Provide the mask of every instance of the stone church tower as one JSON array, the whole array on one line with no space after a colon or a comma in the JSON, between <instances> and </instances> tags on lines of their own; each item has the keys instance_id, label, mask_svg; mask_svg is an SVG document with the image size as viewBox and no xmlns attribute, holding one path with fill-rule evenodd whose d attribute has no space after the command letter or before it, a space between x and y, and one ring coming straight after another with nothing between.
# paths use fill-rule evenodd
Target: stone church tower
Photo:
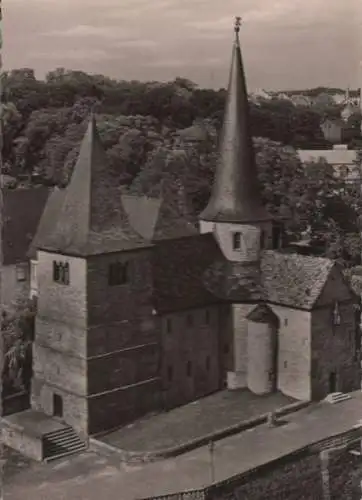
<instances>
[{"instance_id":1,"label":"stone church tower","mask_svg":"<svg viewBox=\"0 0 362 500\"><path fill-rule=\"evenodd\" d=\"M152 275L149 250L150 245L130 226L117 185L111 173L92 117L82 143L79 155L70 183L64 193L64 199L52 231L38 243L38 309L33 355L32 408L61 418L81 435L93 434L129 421L159 405L159 351L152 313Z\"/></svg>"},{"instance_id":2,"label":"stone church tower","mask_svg":"<svg viewBox=\"0 0 362 500\"><path fill-rule=\"evenodd\" d=\"M246 316L262 297L258 295L260 266L260 251L272 247L272 219L263 206L257 174L255 155L252 140L247 89L243 66L239 37L240 22L238 18L235 27L235 39L233 48L223 127L221 134L219 158L209 203L200 216L200 229L202 233L213 232L223 253L230 265L230 272L235 277L243 277L245 289L255 289L253 296L236 296L232 309L232 318L234 335L233 346L233 366L228 375L227 384L229 388L245 387L247 383L247 336L246 332L247 324Z\"/></svg>"}]
</instances>

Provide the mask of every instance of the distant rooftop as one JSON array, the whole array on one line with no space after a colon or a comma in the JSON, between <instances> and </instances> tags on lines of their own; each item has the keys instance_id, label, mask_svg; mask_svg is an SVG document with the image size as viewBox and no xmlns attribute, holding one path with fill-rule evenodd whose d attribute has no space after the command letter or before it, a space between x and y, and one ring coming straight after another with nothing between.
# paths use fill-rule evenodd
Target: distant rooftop
<instances>
[{"instance_id":1,"label":"distant rooftop","mask_svg":"<svg viewBox=\"0 0 362 500\"><path fill-rule=\"evenodd\" d=\"M297 153L302 163L315 162L319 161L321 158L327 161L331 166L338 165L353 165L357 157L357 151L349 149L344 145L336 145L333 149L325 150L297 150Z\"/></svg>"}]
</instances>

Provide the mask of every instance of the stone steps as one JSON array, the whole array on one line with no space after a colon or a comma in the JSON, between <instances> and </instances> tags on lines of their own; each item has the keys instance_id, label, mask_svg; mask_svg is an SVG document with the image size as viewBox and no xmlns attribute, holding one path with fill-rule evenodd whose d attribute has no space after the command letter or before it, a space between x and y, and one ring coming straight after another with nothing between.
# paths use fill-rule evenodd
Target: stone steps
<instances>
[{"instance_id":1,"label":"stone steps","mask_svg":"<svg viewBox=\"0 0 362 500\"><path fill-rule=\"evenodd\" d=\"M82 440L76 433L72 427L68 426L59 430L48 433L43 438L44 461L49 461L64 457L72 454L79 453L86 450L87 448L86 442Z\"/></svg>"},{"instance_id":2,"label":"stone steps","mask_svg":"<svg viewBox=\"0 0 362 500\"><path fill-rule=\"evenodd\" d=\"M331 404L335 404L352 398L351 397L349 394L347 394L340 392L329 393L328 395L325 399L324 401L328 402Z\"/></svg>"}]
</instances>

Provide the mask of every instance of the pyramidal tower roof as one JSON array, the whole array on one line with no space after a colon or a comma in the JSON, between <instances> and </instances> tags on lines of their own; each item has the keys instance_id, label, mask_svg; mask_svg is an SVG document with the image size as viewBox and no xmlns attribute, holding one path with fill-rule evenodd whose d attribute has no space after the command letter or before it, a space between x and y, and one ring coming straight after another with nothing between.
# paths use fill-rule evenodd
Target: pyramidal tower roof
<instances>
[{"instance_id":1,"label":"pyramidal tower roof","mask_svg":"<svg viewBox=\"0 0 362 500\"><path fill-rule=\"evenodd\" d=\"M153 241L190 236L198 234L198 230L196 227L196 221L192 215L192 210L189 205L183 184L177 179L173 179L165 178L161 185L161 203L154 231Z\"/></svg>"},{"instance_id":2,"label":"pyramidal tower roof","mask_svg":"<svg viewBox=\"0 0 362 500\"><path fill-rule=\"evenodd\" d=\"M116 252L140 247L148 246L146 242L131 226L124 208L116 180L110 171L106 156L97 129L95 119L92 113L86 132L82 141L78 158L69 184L64 194L63 200L52 230L42 241L41 249L73 255L84 256Z\"/></svg>"},{"instance_id":3,"label":"pyramidal tower roof","mask_svg":"<svg viewBox=\"0 0 362 500\"><path fill-rule=\"evenodd\" d=\"M220 138L219 157L210 199L207 206L200 216L203 220L219 222L254 222L271 219L263 206L257 172L254 149L252 140L248 98L239 38L240 18L238 17L235 24L235 38L232 53L232 59L222 133Z\"/></svg>"}]
</instances>

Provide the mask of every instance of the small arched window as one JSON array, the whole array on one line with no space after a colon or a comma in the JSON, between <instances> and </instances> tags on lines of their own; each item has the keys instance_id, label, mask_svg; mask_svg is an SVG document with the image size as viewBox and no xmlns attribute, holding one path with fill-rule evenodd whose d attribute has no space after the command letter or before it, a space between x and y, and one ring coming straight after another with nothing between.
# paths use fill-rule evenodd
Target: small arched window
<instances>
[{"instance_id":1,"label":"small arched window","mask_svg":"<svg viewBox=\"0 0 362 500\"><path fill-rule=\"evenodd\" d=\"M54 282L66 285L70 285L70 272L69 263L65 262L67 263L53 261L53 280Z\"/></svg>"}]
</instances>

